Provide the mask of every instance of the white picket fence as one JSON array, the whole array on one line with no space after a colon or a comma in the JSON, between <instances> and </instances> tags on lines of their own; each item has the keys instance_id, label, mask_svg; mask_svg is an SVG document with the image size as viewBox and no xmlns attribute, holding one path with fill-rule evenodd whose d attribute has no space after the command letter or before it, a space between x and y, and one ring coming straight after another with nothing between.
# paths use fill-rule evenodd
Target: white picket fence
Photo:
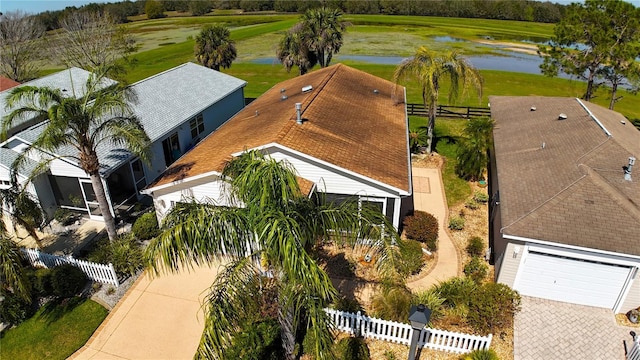
<instances>
[{"instance_id":1,"label":"white picket fence","mask_svg":"<svg viewBox=\"0 0 640 360\"><path fill-rule=\"evenodd\" d=\"M86 274L89 279L106 284L111 284L117 287L119 286L118 277L112 264L110 263L106 265L76 259L70 256L59 256L46 253L43 253L36 249L29 249L21 248L22 251L25 256L30 262L32 266L50 268L65 264L71 264L81 269Z\"/></svg>"},{"instance_id":2,"label":"white picket fence","mask_svg":"<svg viewBox=\"0 0 640 360\"><path fill-rule=\"evenodd\" d=\"M628 360L640 360L640 336L634 336L633 340L632 341L631 349L627 351L626 358Z\"/></svg>"},{"instance_id":3,"label":"white picket fence","mask_svg":"<svg viewBox=\"0 0 640 360\"><path fill-rule=\"evenodd\" d=\"M356 314L327 308L325 310L337 330L369 338L410 345L413 330L411 325L369 317L364 315L359 312ZM421 332L418 342L418 347L423 347L438 350L457 353L466 353L480 349L489 349L492 339L492 334L485 336L479 336L441 330L430 328L425 328Z\"/></svg>"}]
</instances>

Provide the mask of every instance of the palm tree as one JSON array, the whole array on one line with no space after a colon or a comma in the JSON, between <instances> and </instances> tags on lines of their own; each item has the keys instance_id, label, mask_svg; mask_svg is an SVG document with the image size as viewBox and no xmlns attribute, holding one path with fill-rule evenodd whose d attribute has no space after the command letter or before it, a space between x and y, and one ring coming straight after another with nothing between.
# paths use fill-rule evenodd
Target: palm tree
<instances>
[{"instance_id":1,"label":"palm tree","mask_svg":"<svg viewBox=\"0 0 640 360\"><path fill-rule=\"evenodd\" d=\"M357 238L384 239L369 242L368 249L376 254L378 269L384 274L389 274L395 258L395 249L389 244L398 237L395 231L382 238L378 223L393 229L381 212L365 207L359 210L357 202L346 202L338 205L312 199L302 193L294 170L288 163L276 161L252 150L232 160L224 168L221 178L226 179L225 190L231 203L243 205L235 208L194 202L177 204L165 219L162 234L150 243L146 253L148 265L157 273L166 270L175 271L182 266L190 266L194 263L207 264L228 254L228 263L215 281L206 300L208 314L197 357L221 359L245 320L247 311L253 306L255 297L268 290L277 293L271 301L277 305L283 348L289 360L294 358L296 335L298 329L311 333L316 341L313 351L318 359L331 359L331 327L323 308L334 300L336 291L328 275L313 259L310 252L318 242L331 237L334 241L355 244ZM272 280L276 285L267 286Z\"/></svg>"},{"instance_id":2,"label":"palm tree","mask_svg":"<svg viewBox=\"0 0 640 360\"><path fill-rule=\"evenodd\" d=\"M440 88L443 77L447 77L450 83L448 96L449 102L453 102L458 96L461 89L463 97L470 87L473 87L481 98L483 81L479 71L468 62L456 49L444 54L439 54L421 46L413 57L405 60L396 68L393 76L394 82L398 83L399 81L408 77L413 77L417 79L421 86L423 102L428 111L429 120L427 130L428 141L426 150L431 153L433 142L433 133L435 125Z\"/></svg>"},{"instance_id":3,"label":"palm tree","mask_svg":"<svg viewBox=\"0 0 640 360\"><path fill-rule=\"evenodd\" d=\"M34 240L39 249L43 249L43 245L37 233L36 229L44 223L44 213L38 201L28 192L18 184L14 179L10 188L0 190L0 205L4 211L2 212L7 214L14 224L14 230L17 225L23 227Z\"/></svg>"},{"instance_id":4,"label":"palm tree","mask_svg":"<svg viewBox=\"0 0 640 360\"><path fill-rule=\"evenodd\" d=\"M457 152L457 158L456 173L462 178L469 180L477 180L482 178L485 170L489 162L489 152L493 143L493 138L492 134L494 122L490 117L481 117L469 120L466 124L463 131L465 136L460 142Z\"/></svg>"},{"instance_id":5,"label":"palm tree","mask_svg":"<svg viewBox=\"0 0 640 360\"><path fill-rule=\"evenodd\" d=\"M201 32L197 35L194 50L195 56L197 61L204 66L219 71L220 67L229 68L238 55L235 46L235 42L230 39L230 31L225 26L218 24L207 25L202 28Z\"/></svg>"},{"instance_id":6,"label":"palm tree","mask_svg":"<svg viewBox=\"0 0 640 360\"><path fill-rule=\"evenodd\" d=\"M4 223L0 222L0 288L7 290L11 289L13 293L28 301L31 299L30 290L30 284L24 271L23 262L23 258L19 248L15 242L7 235Z\"/></svg>"},{"instance_id":7,"label":"palm tree","mask_svg":"<svg viewBox=\"0 0 640 360\"><path fill-rule=\"evenodd\" d=\"M317 58L314 52L311 51L306 41L302 23L298 23L286 32L279 45L276 52L277 58L284 66L288 73L294 66L298 67L300 76L306 73L317 64Z\"/></svg>"},{"instance_id":8,"label":"palm tree","mask_svg":"<svg viewBox=\"0 0 640 360\"><path fill-rule=\"evenodd\" d=\"M334 53L338 53L343 43L343 33L348 25L348 23L341 21L342 12L336 8L320 7L310 9L305 12L302 17L302 22L306 36L306 41L310 50L314 52L321 67L329 66Z\"/></svg>"},{"instance_id":9,"label":"palm tree","mask_svg":"<svg viewBox=\"0 0 640 360\"><path fill-rule=\"evenodd\" d=\"M36 118L46 119L42 133L19 156L13 167L15 172L33 149L56 155L62 147L72 147L77 151L77 155L69 156L89 175L96 198L105 223L106 230L110 240L115 240L117 236L114 218L110 210L100 172L101 165L98 156L98 146L105 142L126 146L131 153L148 162L150 140L137 117L133 114L129 104L134 98L131 89L117 85L104 88L106 69L90 75L85 85L84 93L66 97L62 90L45 87L24 86L13 89L7 98L7 108L19 106L2 120L2 130L4 134L17 120ZM35 173L30 175L29 180L46 170L48 164L56 158L50 157L42 160Z\"/></svg>"}]
</instances>

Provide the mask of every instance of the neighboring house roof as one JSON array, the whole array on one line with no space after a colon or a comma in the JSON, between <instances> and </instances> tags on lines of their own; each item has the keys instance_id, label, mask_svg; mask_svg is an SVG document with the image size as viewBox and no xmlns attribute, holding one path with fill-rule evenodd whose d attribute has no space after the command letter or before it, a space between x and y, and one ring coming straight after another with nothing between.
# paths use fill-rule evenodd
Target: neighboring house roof
<instances>
[{"instance_id":1,"label":"neighboring house roof","mask_svg":"<svg viewBox=\"0 0 640 360\"><path fill-rule=\"evenodd\" d=\"M522 97L492 96L490 100L492 116L494 120L495 163L500 194L500 205L503 234L640 256L640 164L636 164L631 181L625 181L622 167L627 165L631 156L640 159L640 132L620 114L592 103L571 98L549 97ZM558 119L561 113L567 115L565 120Z\"/></svg>"},{"instance_id":2,"label":"neighboring house roof","mask_svg":"<svg viewBox=\"0 0 640 360\"><path fill-rule=\"evenodd\" d=\"M91 73L80 68L74 67L58 72L21 84L20 86L51 87L49 88L60 89L66 94L72 95L77 93L77 97L81 97L84 93L86 83ZM14 109L19 107L19 105L9 109L6 105L6 100L12 90L0 91L0 119L2 119ZM104 79L104 87L113 85L118 82L110 79ZM13 123L13 127L17 127L21 124L27 122L32 119L22 119Z\"/></svg>"},{"instance_id":3,"label":"neighboring house roof","mask_svg":"<svg viewBox=\"0 0 640 360\"><path fill-rule=\"evenodd\" d=\"M210 172L220 172L233 154L274 143L405 191L410 191L410 175L407 133L408 127L404 102L404 89L391 82L341 64L337 64L279 83L259 97L166 170L150 188L167 184ZM295 103L301 103L302 125L296 122ZM304 86L311 86L312 90L303 92Z\"/></svg>"},{"instance_id":4,"label":"neighboring house roof","mask_svg":"<svg viewBox=\"0 0 640 360\"><path fill-rule=\"evenodd\" d=\"M20 83L8 78L4 77L0 77L0 91L4 91L17 86L21 84Z\"/></svg>"},{"instance_id":5,"label":"neighboring house roof","mask_svg":"<svg viewBox=\"0 0 640 360\"><path fill-rule=\"evenodd\" d=\"M137 98L135 102L131 104L132 110L139 119L152 143L158 141L186 121L240 88L245 86L247 82L193 63L187 63L137 82L131 86ZM105 142L98 146L98 154L102 167L101 174L106 175L132 156L124 147ZM41 123L17 134L16 137L28 143L32 143L44 130L46 123ZM60 148L57 155L68 156L78 153L73 147Z\"/></svg>"},{"instance_id":6,"label":"neighboring house roof","mask_svg":"<svg viewBox=\"0 0 640 360\"><path fill-rule=\"evenodd\" d=\"M18 157L18 153L10 149L0 147L0 166L3 166L8 169L11 169L12 165ZM21 174L27 176L35 171L37 166L37 162L27 158L23 163L22 171L23 169L25 174Z\"/></svg>"}]
</instances>

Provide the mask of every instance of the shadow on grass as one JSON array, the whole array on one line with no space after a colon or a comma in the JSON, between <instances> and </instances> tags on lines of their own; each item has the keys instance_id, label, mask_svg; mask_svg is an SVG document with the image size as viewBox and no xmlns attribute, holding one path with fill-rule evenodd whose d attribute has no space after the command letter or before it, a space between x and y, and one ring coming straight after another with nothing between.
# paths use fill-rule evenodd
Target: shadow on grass
<instances>
[{"instance_id":1,"label":"shadow on grass","mask_svg":"<svg viewBox=\"0 0 640 360\"><path fill-rule=\"evenodd\" d=\"M86 301L88 299L77 296L69 298L58 298L51 301L43 306L41 311L39 315L39 319L45 320L49 324L53 323Z\"/></svg>"}]
</instances>

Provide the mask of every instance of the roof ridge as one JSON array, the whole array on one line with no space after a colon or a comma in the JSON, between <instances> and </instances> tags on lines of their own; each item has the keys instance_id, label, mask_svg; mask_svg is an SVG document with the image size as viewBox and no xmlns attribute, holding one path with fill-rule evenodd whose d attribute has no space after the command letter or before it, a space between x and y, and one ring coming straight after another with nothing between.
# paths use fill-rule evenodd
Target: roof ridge
<instances>
[{"instance_id":1,"label":"roof ridge","mask_svg":"<svg viewBox=\"0 0 640 360\"><path fill-rule=\"evenodd\" d=\"M640 208L630 199L623 194L614 186L601 175L594 169L584 164L580 164L586 169L587 175L591 178L595 185L601 188L605 192L620 206L625 210L639 222L640 222Z\"/></svg>"},{"instance_id":2,"label":"roof ridge","mask_svg":"<svg viewBox=\"0 0 640 360\"><path fill-rule=\"evenodd\" d=\"M170 72L182 67L187 66L185 65L192 63L190 62L186 62L184 63L168 69L159 73L155 74L137 81L128 87L132 87L139 84L151 79L155 78L166 73Z\"/></svg>"}]
</instances>

